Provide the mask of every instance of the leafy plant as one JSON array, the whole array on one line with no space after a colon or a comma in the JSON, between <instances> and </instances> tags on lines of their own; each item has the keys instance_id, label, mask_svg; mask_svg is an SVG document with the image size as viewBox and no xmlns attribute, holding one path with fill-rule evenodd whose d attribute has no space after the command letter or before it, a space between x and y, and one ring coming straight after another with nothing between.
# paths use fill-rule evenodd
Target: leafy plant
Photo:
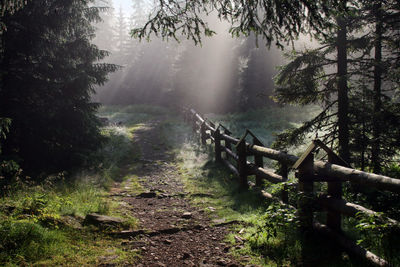
<instances>
[{"instance_id":1,"label":"leafy plant","mask_svg":"<svg viewBox=\"0 0 400 267\"><path fill-rule=\"evenodd\" d=\"M400 262L400 257L398 253L400 246L398 242L398 238L400 233L400 225L392 221L386 217L383 213L379 212L372 214L368 214L360 212L356 216L358 223L355 228L360 231L360 237L357 241L357 243L381 255L392 264L396 267Z\"/></svg>"}]
</instances>

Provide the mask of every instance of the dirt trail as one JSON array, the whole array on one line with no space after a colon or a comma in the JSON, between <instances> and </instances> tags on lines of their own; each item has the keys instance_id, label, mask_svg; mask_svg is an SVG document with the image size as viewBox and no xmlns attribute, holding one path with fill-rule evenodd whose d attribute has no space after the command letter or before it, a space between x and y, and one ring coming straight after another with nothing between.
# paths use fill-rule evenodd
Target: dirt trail
<instances>
[{"instance_id":1,"label":"dirt trail","mask_svg":"<svg viewBox=\"0 0 400 267\"><path fill-rule=\"evenodd\" d=\"M155 121L135 132L135 139L140 147L143 166L137 174L145 193L134 197L124 197L123 200L133 216L140 220L140 228L148 233L139 235L139 240L136 238L128 244L141 250L141 258L136 266L242 266L228 254L230 246L223 241L228 231L225 225L211 226L211 221L201 208L191 205L182 183L174 161L174 157L168 153L159 129L160 121ZM114 188L114 191L122 191L129 188ZM129 183L125 186L129 187Z\"/></svg>"}]
</instances>

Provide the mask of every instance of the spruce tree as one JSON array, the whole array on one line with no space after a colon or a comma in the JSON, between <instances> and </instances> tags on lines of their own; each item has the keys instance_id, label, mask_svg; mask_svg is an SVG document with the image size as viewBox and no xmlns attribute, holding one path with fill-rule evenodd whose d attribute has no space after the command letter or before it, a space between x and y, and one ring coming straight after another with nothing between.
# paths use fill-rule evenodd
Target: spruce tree
<instances>
[{"instance_id":1,"label":"spruce tree","mask_svg":"<svg viewBox=\"0 0 400 267\"><path fill-rule=\"evenodd\" d=\"M332 25L323 35L317 35L321 43L321 47L299 52L293 51L289 57L291 62L282 68L275 80L277 85L274 99L281 104L319 104L322 108L322 112L298 128L289 130L279 135L275 147L285 147L289 145L299 144L305 140L308 133L313 133L324 142L338 150L340 156L348 162L350 158L349 115L349 80L348 61L348 51L355 40L349 38L349 32L356 31L357 24L354 25L356 9L345 0L331 6L335 18L328 22Z\"/></svg>"},{"instance_id":2,"label":"spruce tree","mask_svg":"<svg viewBox=\"0 0 400 267\"><path fill-rule=\"evenodd\" d=\"M279 135L275 146L281 147L302 142L310 132L339 151L340 155L344 158L351 153L354 166L364 169L369 167L379 174L382 165L389 164L394 156L399 152L399 132L396 126L399 120L398 101L395 92L399 85L390 74L396 61L395 50L390 44L395 42L390 23L384 23L391 17L397 17L393 3L377 1L354 1L346 7L339 6L337 19L338 29L335 36L325 35L321 37L321 48L292 53L290 64L283 67L276 79L278 85L275 98L278 102L283 103L308 104L312 103L321 105L323 111L315 117L298 128L289 130ZM347 134L347 148L342 145ZM343 43L347 43L345 47L347 52L340 52L343 48ZM374 25L372 29L363 25ZM340 130L345 128L340 136ZM337 69L333 71L335 64Z\"/></svg>"},{"instance_id":3,"label":"spruce tree","mask_svg":"<svg viewBox=\"0 0 400 267\"><path fill-rule=\"evenodd\" d=\"M7 117L12 119L10 131L3 148L3 157L16 159L28 173L34 174L72 169L86 163L91 153L101 145L102 138L99 131L99 122L95 115L98 105L90 102L95 85L104 83L109 72L115 70L115 66L96 62L107 56L107 52L100 50L90 42L94 36L93 22L99 19L97 8L89 6L93 1L59 0L39 0L28 2L27 6L11 16L5 16L3 20L7 28L1 39L2 43L0 99L0 117Z\"/></svg>"}]
</instances>

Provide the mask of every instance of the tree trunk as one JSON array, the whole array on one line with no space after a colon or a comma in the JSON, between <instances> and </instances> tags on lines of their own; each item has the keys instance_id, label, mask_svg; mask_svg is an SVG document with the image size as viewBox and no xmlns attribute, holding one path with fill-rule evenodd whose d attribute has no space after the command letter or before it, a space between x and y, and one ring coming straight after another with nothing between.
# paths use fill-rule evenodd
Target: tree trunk
<instances>
[{"instance_id":1,"label":"tree trunk","mask_svg":"<svg viewBox=\"0 0 400 267\"><path fill-rule=\"evenodd\" d=\"M341 16L337 18L338 29L337 36L337 62L338 84L338 120L339 154L346 162L349 162L350 157L349 148L349 137L348 98L347 73L347 29L345 17ZM346 0L341 1L342 9L344 12L346 4Z\"/></svg>"},{"instance_id":2,"label":"tree trunk","mask_svg":"<svg viewBox=\"0 0 400 267\"><path fill-rule=\"evenodd\" d=\"M382 22L381 7L381 3L375 3L373 10L376 22L375 34L374 47L375 51L374 70L374 81L373 104L373 141L372 146L371 157L373 170L376 174L381 172L381 167L380 150L381 144L380 140L381 136L380 122L381 118L381 108L382 104L381 97L382 71L381 67L382 55Z\"/></svg>"}]
</instances>

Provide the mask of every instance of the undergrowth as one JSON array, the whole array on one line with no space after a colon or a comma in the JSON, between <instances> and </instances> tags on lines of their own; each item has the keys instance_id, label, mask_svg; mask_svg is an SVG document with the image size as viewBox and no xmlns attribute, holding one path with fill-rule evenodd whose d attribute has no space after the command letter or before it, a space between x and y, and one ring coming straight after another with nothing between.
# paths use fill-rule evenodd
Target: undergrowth
<instances>
[{"instance_id":1,"label":"undergrowth","mask_svg":"<svg viewBox=\"0 0 400 267\"><path fill-rule=\"evenodd\" d=\"M231 253L245 264L254 264L262 266L366 266L365 263L337 249L335 244L322 236L316 235L311 236L311 242L303 240L303 235L299 234L299 223L296 210L272 201L262 197L258 189L251 188L247 190L240 189L237 177L230 174L224 166L214 162L212 146L199 146L199 136L192 134L192 138L187 138L184 145L180 149L177 155L181 175L185 182L186 188L194 203L204 208L216 223L234 221L239 221L232 227L233 233L226 238L232 245ZM271 110L267 109L262 111L257 115L255 110L243 115L238 114L219 116L215 116L214 121L218 122L218 118L226 126L243 130L243 122L247 121L247 126L258 126L260 133L255 132L259 138L264 138L264 143L268 144L273 139L272 132L263 130L270 122L259 125L260 118L266 119L260 115L269 114L269 118L279 116ZM297 199L295 179L292 172L286 185L289 189L289 200L292 205L296 205ZM274 196L280 198L284 186L265 183L263 188ZM285 121L282 125L278 123L273 126L274 131L279 131L283 124L294 123ZM255 177L249 177L253 182ZM249 122L250 118L257 118ZM300 115L296 118L300 119Z\"/></svg>"},{"instance_id":2,"label":"undergrowth","mask_svg":"<svg viewBox=\"0 0 400 267\"><path fill-rule=\"evenodd\" d=\"M67 176L63 173L48 177L41 183L30 182L34 179L22 179L17 171L13 184L3 189L0 201L0 265L11 266L15 265L66 266L109 264L117 265L132 264L138 256L137 252L124 249L119 238L111 238L100 229L92 226L84 226L83 221L85 216L90 213L95 213L120 217L126 219L123 227L133 229L137 228L138 220L130 215L116 201L109 197L108 191L115 182L119 182L131 187L131 191L139 192L141 190L137 177L130 175L131 170L138 167L137 160L141 157L139 149L133 141L135 131L141 128L143 124L152 120L157 115L165 113L164 109L155 107L139 106L128 106L124 107L104 107L100 109L99 116L108 118L110 123L102 129L102 134L107 137L107 144L91 157L97 162L91 169Z\"/></svg>"}]
</instances>

